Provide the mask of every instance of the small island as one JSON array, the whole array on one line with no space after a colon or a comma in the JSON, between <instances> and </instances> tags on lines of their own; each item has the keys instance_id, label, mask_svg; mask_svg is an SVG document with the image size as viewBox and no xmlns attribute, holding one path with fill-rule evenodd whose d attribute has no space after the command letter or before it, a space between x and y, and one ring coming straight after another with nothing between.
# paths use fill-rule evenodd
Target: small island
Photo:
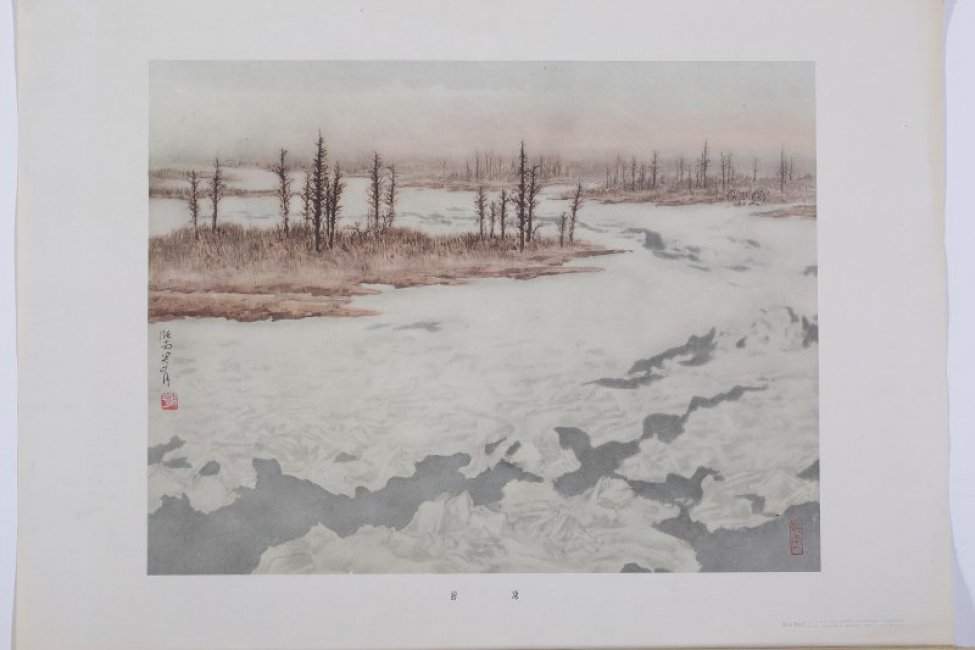
<instances>
[{"instance_id":1,"label":"small island","mask_svg":"<svg viewBox=\"0 0 975 650\"><path fill-rule=\"evenodd\" d=\"M477 187L472 208L472 232L433 234L397 225L398 180L395 164L385 164L377 152L367 173L369 214L353 223L342 226L342 199L347 180L337 161L329 169L323 137L319 136L311 165L301 173L303 189L293 191L295 176L283 148L271 170L279 180L276 190L256 190L279 198L281 224L271 229L219 222L220 201L236 191L229 187L225 168L217 158L211 172L205 175L192 170L183 174L186 186L168 189L166 194L186 200L189 225L149 239L149 321L156 322L188 317L220 317L241 321L290 319L317 316L368 316L377 312L352 306L354 297L378 292L368 285L388 285L398 288L438 284L461 284L475 278L508 278L524 280L559 274L598 271L598 267L565 265L571 260L621 252L575 239L575 228L585 189L578 181L557 224L558 235L542 235L535 211L542 186L539 164L530 163L523 143L517 156L516 181L490 198L483 185ZM291 216L291 204L296 198L302 206L297 223ZM203 207L210 207L209 224L203 224Z\"/></svg>"}]
</instances>

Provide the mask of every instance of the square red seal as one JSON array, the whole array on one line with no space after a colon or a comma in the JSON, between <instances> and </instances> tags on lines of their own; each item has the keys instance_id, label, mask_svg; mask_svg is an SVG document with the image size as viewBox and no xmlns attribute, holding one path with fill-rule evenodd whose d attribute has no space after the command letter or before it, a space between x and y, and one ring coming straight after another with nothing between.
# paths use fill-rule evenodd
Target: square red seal
<instances>
[{"instance_id":1,"label":"square red seal","mask_svg":"<svg viewBox=\"0 0 975 650\"><path fill-rule=\"evenodd\" d=\"M178 410L178 395L174 392L161 393L161 406L162 410Z\"/></svg>"},{"instance_id":2,"label":"square red seal","mask_svg":"<svg viewBox=\"0 0 975 650\"><path fill-rule=\"evenodd\" d=\"M790 551L790 555L797 556L803 555L802 523L799 520L794 519L789 521Z\"/></svg>"}]
</instances>

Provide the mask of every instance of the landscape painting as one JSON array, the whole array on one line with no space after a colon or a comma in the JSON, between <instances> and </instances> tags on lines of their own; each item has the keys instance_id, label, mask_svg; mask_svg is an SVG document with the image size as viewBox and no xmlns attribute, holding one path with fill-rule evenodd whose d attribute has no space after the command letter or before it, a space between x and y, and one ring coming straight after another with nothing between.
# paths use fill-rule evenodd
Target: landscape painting
<instances>
[{"instance_id":1,"label":"landscape painting","mask_svg":"<svg viewBox=\"0 0 975 650\"><path fill-rule=\"evenodd\" d=\"M819 572L820 531L815 68L804 62L607 62L155 61L149 71L148 248L148 574L580 572Z\"/></svg>"}]
</instances>

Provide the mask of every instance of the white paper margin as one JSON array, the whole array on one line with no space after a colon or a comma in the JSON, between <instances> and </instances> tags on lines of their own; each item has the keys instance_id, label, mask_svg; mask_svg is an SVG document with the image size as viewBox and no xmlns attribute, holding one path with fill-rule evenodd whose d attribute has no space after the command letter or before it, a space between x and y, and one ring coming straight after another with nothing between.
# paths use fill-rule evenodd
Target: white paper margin
<instances>
[{"instance_id":1,"label":"white paper margin","mask_svg":"<svg viewBox=\"0 0 975 650\"><path fill-rule=\"evenodd\" d=\"M614 2L582 7L553 2L472 4L414 3L143 3L47 1L19 5L29 35L46 40L18 62L33 71L21 92L30 99L21 190L19 244L21 350L31 361L22 369L21 530L18 630L25 647L288 647L573 646L945 642L949 614L945 474L943 342L931 341L944 326L940 206L940 102L940 78L930 78L940 56L938 3L917 1L684 3ZM815 60L817 69L824 572L812 574L634 576L352 576L145 578L145 471L140 463L145 447L145 128L147 59L226 59L393 58L639 60ZM903 625L789 630L781 624L793 618L852 623L894 617ZM77 164L77 157L97 151L103 166ZM470 597L453 604L443 595L458 586ZM513 582L526 596L513 605L506 596ZM121 189L104 196L97 189L106 181ZM56 176L58 193L39 191Z\"/></svg>"}]
</instances>

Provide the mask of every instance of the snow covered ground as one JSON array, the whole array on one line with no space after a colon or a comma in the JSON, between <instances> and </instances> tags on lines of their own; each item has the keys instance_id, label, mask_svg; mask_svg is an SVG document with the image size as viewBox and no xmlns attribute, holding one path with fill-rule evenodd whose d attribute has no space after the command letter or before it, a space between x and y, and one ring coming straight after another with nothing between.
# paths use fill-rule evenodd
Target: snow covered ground
<instances>
[{"instance_id":1,"label":"snow covered ground","mask_svg":"<svg viewBox=\"0 0 975 650\"><path fill-rule=\"evenodd\" d=\"M528 280L484 279L466 285L392 289L356 300L356 305L382 312L377 317L242 323L216 319L189 319L149 326L149 447L150 573L587 571L818 570L818 369L815 219L750 217L754 207L703 205L675 207L587 202L581 212L576 237L631 252L581 261L605 270ZM472 193L404 188L399 205L403 223L433 231L473 230ZM227 219L250 224L277 223L274 198L227 198ZM185 223L185 210L179 200L151 199L150 233ZM546 188L539 210L542 220L557 218L568 202L555 199L565 188ZM350 180L345 214L364 213L364 184ZM160 386L161 330L170 331L169 389ZM160 392L178 391L179 410L160 410ZM805 532L805 547L796 554L794 520ZM768 547L756 561L739 556Z\"/></svg>"}]
</instances>

